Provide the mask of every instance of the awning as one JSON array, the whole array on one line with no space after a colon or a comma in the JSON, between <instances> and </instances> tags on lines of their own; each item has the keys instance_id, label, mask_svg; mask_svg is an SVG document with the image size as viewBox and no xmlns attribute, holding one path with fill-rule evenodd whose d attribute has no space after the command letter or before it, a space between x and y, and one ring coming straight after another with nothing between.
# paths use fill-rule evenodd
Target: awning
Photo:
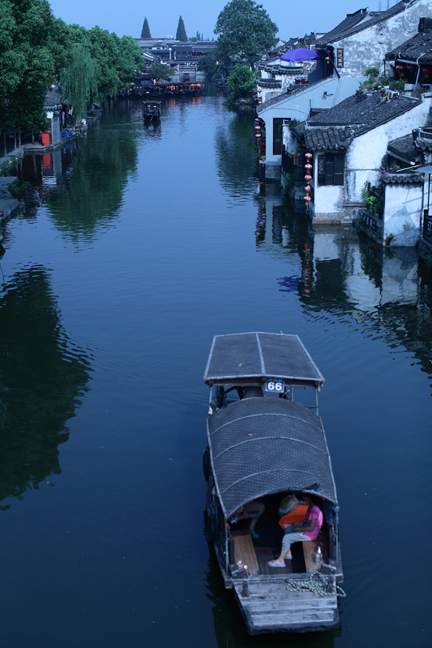
<instances>
[{"instance_id":1,"label":"awning","mask_svg":"<svg viewBox=\"0 0 432 648\"><path fill-rule=\"evenodd\" d=\"M280 58L281 61L297 62L301 62L311 60L319 60L322 58L314 51L309 49L303 48L296 48L289 51L283 54Z\"/></svg>"}]
</instances>

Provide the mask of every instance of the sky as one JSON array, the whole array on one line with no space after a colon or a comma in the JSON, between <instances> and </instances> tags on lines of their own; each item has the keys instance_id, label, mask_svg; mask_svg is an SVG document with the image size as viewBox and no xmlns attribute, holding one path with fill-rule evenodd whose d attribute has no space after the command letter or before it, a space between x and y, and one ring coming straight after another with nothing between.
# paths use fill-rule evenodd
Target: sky
<instances>
[{"instance_id":1,"label":"sky","mask_svg":"<svg viewBox=\"0 0 432 648\"><path fill-rule=\"evenodd\" d=\"M216 38L213 31L218 15L228 0L213 0L209 2L202 0L183 0L179 2L172 0L162 0L161 4L130 0L124 4L110 0L75 0L71 3L64 0L49 0L54 14L57 18L61 18L68 24L77 23L88 29L96 25L111 32L115 32L118 36L129 35L136 38L140 37L144 18L148 18L152 38L164 38L170 35L175 37L179 18L182 15L188 37L195 36L197 32L202 33L205 38ZM367 3L360 0L330 0L326 2L319 0L308 0L299 4L293 0L284 3L279 0L260 0L262 5L279 29L279 35L283 40L304 35L313 31L320 33L326 33L344 19L347 13L352 13L361 8L367 7L374 11L387 9L388 1L392 7L398 0L371 0Z\"/></svg>"}]
</instances>

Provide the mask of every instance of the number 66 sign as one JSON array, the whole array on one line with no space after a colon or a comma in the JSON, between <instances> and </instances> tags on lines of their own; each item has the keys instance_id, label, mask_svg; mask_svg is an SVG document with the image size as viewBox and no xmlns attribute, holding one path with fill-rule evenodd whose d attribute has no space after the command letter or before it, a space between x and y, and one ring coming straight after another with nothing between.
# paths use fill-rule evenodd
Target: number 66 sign
<instances>
[{"instance_id":1,"label":"number 66 sign","mask_svg":"<svg viewBox=\"0 0 432 648\"><path fill-rule=\"evenodd\" d=\"M270 392L283 393L285 384L285 383L284 379L270 378L266 380L265 391Z\"/></svg>"}]
</instances>

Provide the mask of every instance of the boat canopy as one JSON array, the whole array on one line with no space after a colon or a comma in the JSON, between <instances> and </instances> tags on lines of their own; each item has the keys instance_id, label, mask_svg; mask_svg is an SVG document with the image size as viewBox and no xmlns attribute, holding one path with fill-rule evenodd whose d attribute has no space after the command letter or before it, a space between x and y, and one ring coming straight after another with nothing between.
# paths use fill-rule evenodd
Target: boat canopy
<instances>
[{"instance_id":1,"label":"boat canopy","mask_svg":"<svg viewBox=\"0 0 432 648\"><path fill-rule=\"evenodd\" d=\"M204 382L209 385L240 384L245 385L255 379L262 382L267 378L285 379L286 384L319 387L324 383L324 378L297 335L266 333L249 333L223 335L214 337L204 375Z\"/></svg>"},{"instance_id":2,"label":"boat canopy","mask_svg":"<svg viewBox=\"0 0 432 648\"><path fill-rule=\"evenodd\" d=\"M275 398L251 398L234 402L218 410L207 419L207 432L212 470L218 497L226 519L247 502L268 494L291 491L307 492L324 498L337 505L336 488L325 434L321 418L306 407L297 402Z\"/></svg>"}]
</instances>

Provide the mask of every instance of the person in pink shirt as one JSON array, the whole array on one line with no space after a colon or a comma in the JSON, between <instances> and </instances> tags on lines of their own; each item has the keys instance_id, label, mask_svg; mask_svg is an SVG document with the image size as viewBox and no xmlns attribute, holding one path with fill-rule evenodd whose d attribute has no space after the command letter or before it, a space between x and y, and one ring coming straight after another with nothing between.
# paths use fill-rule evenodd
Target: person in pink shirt
<instances>
[{"instance_id":1,"label":"person in pink shirt","mask_svg":"<svg viewBox=\"0 0 432 648\"><path fill-rule=\"evenodd\" d=\"M305 521L297 524L293 525L293 532L284 535L281 554L277 559L268 562L269 566L274 567L285 567L285 559L292 559L291 546L295 542L315 540L319 535L323 522L323 514L319 507L313 504L312 503L308 510Z\"/></svg>"}]
</instances>

